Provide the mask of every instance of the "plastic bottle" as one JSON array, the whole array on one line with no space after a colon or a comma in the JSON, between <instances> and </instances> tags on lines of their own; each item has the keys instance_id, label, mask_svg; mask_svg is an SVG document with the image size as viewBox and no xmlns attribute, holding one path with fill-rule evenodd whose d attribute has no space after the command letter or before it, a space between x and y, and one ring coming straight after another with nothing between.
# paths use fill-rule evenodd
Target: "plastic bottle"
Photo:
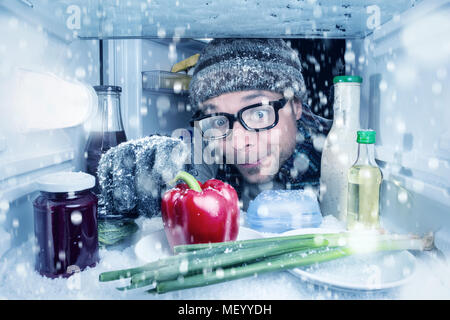
<instances>
[{"instance_id":1,"label":"plastic bottle","mask_svg":"<svg viewBox=\"0 0 450 320\"><path fill-rule=\"evenodd\" d=\"M349 170L348 175L348 194L347 217L347 227L349 230L372 229L377 229L379 226L379 201L380 187L382 179L382 174L380 169L377 165L374 158L374 147L376 132L372 130L357 131L358 153L357 159Z\"/></svg>"},{"instance_id":2,"label":"plastic bottle","mask_svg":"<svg viewBox=\"0 0 450 320\"><path fill-rule=\"evenodd\" d=\"M362 82L362 78L358 76L337 76L333 78L334 88L334 119L332 127L325 141L322 153L320 187L320 194L319 198L322 215L333 215L342 221L346 222L347 204L347 173L357 155L356 133L360 127L359 113L360 115L360 85Z\"/></svg>"}]
</instances>

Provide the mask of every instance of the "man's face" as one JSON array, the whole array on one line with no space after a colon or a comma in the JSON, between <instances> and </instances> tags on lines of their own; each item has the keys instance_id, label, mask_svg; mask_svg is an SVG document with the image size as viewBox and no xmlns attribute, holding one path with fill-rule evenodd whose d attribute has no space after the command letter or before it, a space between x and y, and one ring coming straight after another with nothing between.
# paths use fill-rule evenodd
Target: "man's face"
<instances>
[{"instance_id":1,"label":"man's face","mask_svg":"<svg viewBox=\"0 0 450 320\"><path fill-rule=\"evenodd\" d=\"M296 121L301 118L302 109L301 104L292 100L278 111L279 116L279 120L276 126L268 130L256 132L247 130L237 121L234 123L232 132L225 138L219 140L215 140L216 146L226 156L226 163L233 163L247 182L254 183L262 183L270 181L277 173L282 164L291 156L295 147L297 128ZM239 110L247 106L259 103L265 103L283 98L281 94L269 91L253 90L228 93L204 101L202 105L202 110L204 114L223 112L232 114L236 114Z\"/></svg>"}]
</instances>

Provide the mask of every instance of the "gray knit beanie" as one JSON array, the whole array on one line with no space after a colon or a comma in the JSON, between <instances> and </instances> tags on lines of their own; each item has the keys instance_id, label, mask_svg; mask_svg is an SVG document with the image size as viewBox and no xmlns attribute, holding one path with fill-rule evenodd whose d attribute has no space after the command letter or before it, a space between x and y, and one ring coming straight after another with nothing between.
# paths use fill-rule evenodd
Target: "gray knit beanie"
<instances>
[{"instance_id":1,"label":"gray knit beanie","mask_svg":"<svg viewBox=\"0 0 450 320\"><path fill-rule=\"evenodd\" d=\"M193 108L197 109L202 102L225 93L248 90L267 90L277 92L289 97L295 96L305 102L306 90L304 81L301 71L301 64L296 52L281 39L238 39L214 39L203 49L194 70L193 76L189 87L190 101Z\"/></svg>"}]
</instances>

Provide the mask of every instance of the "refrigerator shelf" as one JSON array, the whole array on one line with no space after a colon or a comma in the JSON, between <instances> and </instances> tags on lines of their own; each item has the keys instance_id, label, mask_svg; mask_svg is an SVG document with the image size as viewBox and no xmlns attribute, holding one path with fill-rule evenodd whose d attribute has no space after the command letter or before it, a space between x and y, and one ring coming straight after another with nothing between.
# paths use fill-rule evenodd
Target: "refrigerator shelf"
<instances>
[{"instance_id":1,"label":"refrigerator shelf","mask_svg":"<svg viewBox=\"0 0 450 320\"><path fill-rule=\"evenodd\" d=\"M11 158L9 162L8 159L2 159L0 170L0 187L2 181L47 167L60 164L65 162L72 161L75 157L75 150L72 148L67 148L67 149L50 152L42 154L36 154L32 156L27 155L22 159L15 159Z\"/></svg>"},{"instance_id":2,"label":"refrigerator shelf","mask_svg":"<svg viewBox=\"0 0 450 320\"><path fill-rule=\"evenodd\" d=\"M190 75L179 73L175 73L166 71L156 70L148 71L142 72L142 89L152 91L163 93L182 94L187 94L191 77Z\"/></svg>"},{"instance_id":3,"label":"refrigerator shelf","mask_svg":"<svg viewBox=\"0 0 450 320\"><path fill-rule=\"evenodd\" d=\"M69 162L65 162L52 166L44 168L25 174L25 175L16 177L13 179L14 183L9 186L2 186L0 183L0 198L4 201L9 203L15 201L20 198L25 196L30 195L37 191L35 181L40 177L47 174L64 171L74 171L75 167Z\"/></svg>"},{"instance_id":4,"label":"refrigerator shelf","mask_svg":"<svg viewBox=\"0 0 450 320\"><path fill-rule=\"evenodd\" d=\"M378 27L421 2L422 0L374 1L347 0L337 2L333 0L313 1L298 1L282 0L278 1L262 0L254 0L243 2L239 0L208 2L197 0L182 2L173 0L165 1L158 0L152 1L142 0L117 2L112 6L110 1L92 1L74 0L69 2L61 0L56 1L32 0L33 7L16 0L5 0L4 5L17 11L30 12L36 16L43 16L54 25L59 25L58 29L63 39L67 35L85 39L176 38L254 37L313 38L340 38L353 39L363 38L370 34Z\"/></svg>"},{"instance_id":5,"label":"refrigerator shelf","mask_svg":"<svg viewBox=\"0 0 450 320\"><path fill-rule=\"evenodd\" d=\"M171 89L160 88L158 89L143 89L144 92L148 92L150 94L163 94L176 95L185 96L189 95L189 91L185 90L183 90L179 92L177 92Z\"/></svg>"}]
</instances>

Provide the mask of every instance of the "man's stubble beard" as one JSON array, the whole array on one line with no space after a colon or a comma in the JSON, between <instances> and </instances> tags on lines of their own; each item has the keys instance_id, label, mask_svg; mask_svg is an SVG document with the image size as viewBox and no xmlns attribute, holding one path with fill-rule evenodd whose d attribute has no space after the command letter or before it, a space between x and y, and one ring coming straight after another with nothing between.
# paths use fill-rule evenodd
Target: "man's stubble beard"
<instances>
[{"instance_id":1,"label":"man's stubble beard","mask_svg":"<svg viewBox=\"0 0 450 320\"><path fill-rule=\"evenodd\" d=\"M288 150L290 151L285 151L280 153L279 158L274 160L278 163L277 164L276 167L272 169L258 167L247 169L246 174L250 176L260 175L260 174L265 176L268 178L256 183L262 183L267 182L273 179L273 178L279 171L281 167L285 162L291 156L293 152L293 150ZM247 178L244 174L243 177L246 181L248 179ZM271 170L268 172L263 172L266 170ZM271 165L274 166L273 162ZM267 155L270 156L271 154Z\"/></svg>"}]
</instances>

